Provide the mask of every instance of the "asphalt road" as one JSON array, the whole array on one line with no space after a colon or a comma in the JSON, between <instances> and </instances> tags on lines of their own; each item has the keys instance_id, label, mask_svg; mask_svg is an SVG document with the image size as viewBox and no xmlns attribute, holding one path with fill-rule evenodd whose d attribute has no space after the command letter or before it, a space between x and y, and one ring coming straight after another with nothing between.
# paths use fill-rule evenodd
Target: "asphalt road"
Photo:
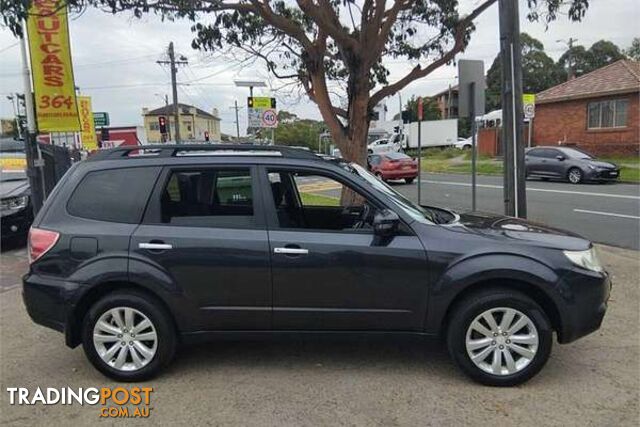
<instances>
[{"instance_id":1,"label":"asphalt road","mask_svg":"<svg viewBox=\"0 0 640 427\"><path fill-rule=\"evenodd\" d=\"M19 287L13 286L26 269L25 249L18 249L1 253L2 286L0 293L0 425L10 426L43 425L134 425L175 426L179 425L254 426L322 426L326 425L377 426L517 425L522 426L637 426L640 383L639 367L640 351L638 252L601 246L602 259L614 282L608 313L600 330L570 345L555 345L549 362L541 373L525 385L509 389L484 387L471 382L458 371L440 346L421 342L331 341L298 341L218 343L182 348L170 368L159 377L144 384L153 388L150 419L100 419L100 406L60 405L9 406L7 387L26 387L32 392L38 387L77 387L131 386L112 382L101 375L86 361L81 348L71 349L65 347L62 334L32 323L23 307Z\"/></svg>"},{"instance_id":2,"label":"asphalt road","mask_svg":"<svg viewBox=\"0 0 640 427\"><path fill-rule=\"evenodd\" d=\"M640 186L632 184L588 184L574 185L566 183L529 180L527 184L528 219L571 231L597 242L625 248L640 249ZM431 204L463 210L471 210L471 179L470 175L422 174L422 204ZM504 213L502 177L486 176L478 176L477 199L477 209L484 212ZM393 184L394 188L405 194L413 200L417 200L417 181L410 185L402 184Z\"/></svg>"}]
</instances>

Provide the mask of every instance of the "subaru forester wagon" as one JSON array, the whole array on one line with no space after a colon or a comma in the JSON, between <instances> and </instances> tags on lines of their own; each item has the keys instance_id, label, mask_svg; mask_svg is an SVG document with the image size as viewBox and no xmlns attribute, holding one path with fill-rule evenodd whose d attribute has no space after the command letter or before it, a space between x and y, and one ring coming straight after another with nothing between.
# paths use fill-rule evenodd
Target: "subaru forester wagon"
<instances>
[{"instance_id":1,"label":"subaru forester wagon","mask_svg":"<svg viewBox=\"0 0 640 427\"><path fill-rule=\"evenodd\" d=\"M611 282L598 261L592 243L578 236L515 218L476 214L459 214L446 209L416 205L358 165L324 159L308 151L276 146L224 145L120 147L99 152L89 160L75 164L61 180L34 221L29 238L30 269L23 279L23 298L32 320L64 333L68 347L82 345L89 360L101 373L123 382L150 379L171 361L178 344L196 340L292 334L375 334L441 337L457 365L472 378L488 385L516 385L538 374L550 355L554 331L560 343L569 343L599 328L607 306Z\"/></svg>"}]
</instances>

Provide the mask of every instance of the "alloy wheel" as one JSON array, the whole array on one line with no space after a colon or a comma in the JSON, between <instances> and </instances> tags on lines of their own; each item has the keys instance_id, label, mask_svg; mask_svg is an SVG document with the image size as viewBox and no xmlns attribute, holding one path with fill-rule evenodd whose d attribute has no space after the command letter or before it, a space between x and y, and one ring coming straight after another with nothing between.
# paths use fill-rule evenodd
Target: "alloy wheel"
<instances>
[{"instance_id":1,"label":"alloy wheel","mask_svg":"<svg viewBox=\"0 0 640 427\"><path fill-rule=\"evenodd\" d=\"M582 178L582 172L577 169L573 169L569 171L568 177L570 182L574 184L576 184L580 182Z\"/></svg>"},{"instance_id":2,"label":"alloy wheel","mask_svg":"<svg viewBox=\"0 0 640 427\"><path fill-rule=\"evenodd\" d=\"M469 357L474 364L484 372L498 376L503 376L518 373L527 367L534 359L537 353L539 345L539 337L538 332L532 320L525 314L512 308L504 307L499 307L485 311L476 317L470 324L467 330L465 341L465 346Z\"/></svg>"},{"instance_id":3,"label":"alloy wheel","mask_svg":"<svg viewBox=\"0 0 640 427\"><path fill-rule=\"evenodd\" d=\"M149 318L141 312L130 307L114 307L102 314L95 324L93 332L93 343L97 353L104 363L115 369L123 371L133 371L141 369L152 361L156 353L158 345L158 335L155 327Z\"/></svg>"}]
</instances>

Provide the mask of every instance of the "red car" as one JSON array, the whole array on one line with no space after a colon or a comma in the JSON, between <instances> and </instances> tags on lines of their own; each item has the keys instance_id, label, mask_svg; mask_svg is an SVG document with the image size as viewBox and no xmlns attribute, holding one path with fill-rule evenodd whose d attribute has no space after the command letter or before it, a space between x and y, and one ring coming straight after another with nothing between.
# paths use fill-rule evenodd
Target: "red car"
<instances>
[{"instance_id":1,"label":"red car","mask_svg":"<svg viewBox=\"0 0 640 427\"><path fill-rule=\"evenodd\" d=\"M417 161L403 153L393 152L388 153L372 154L368 156L368 166L370 171L379 178L383 180L395 180L404 179L407 184L411 184L418 175L418 168Z\"/></svg>"}]
</instances>

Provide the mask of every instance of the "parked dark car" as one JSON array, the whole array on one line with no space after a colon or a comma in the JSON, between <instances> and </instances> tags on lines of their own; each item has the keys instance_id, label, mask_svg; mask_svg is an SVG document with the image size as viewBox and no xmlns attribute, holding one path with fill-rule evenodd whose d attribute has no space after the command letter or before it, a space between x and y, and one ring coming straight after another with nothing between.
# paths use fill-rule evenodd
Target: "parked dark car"
<instances>
[{"instance_id":1,"label":"parked dark car","mask_svg":"<svg viewBox=\"0 0 640 427\"><path fill-rule=\"evenodd\" d=\"M328 162L310 152L288 148L238 145L202 146L166 146L142 149L121 147L96 153L90 160L74 164L47 200L30 230L30 269L23 279L23 298L32 320L64 333L68 347L82 344L87 357L101 373L121 381L148 380L172 360L177 344L196 340L301 334L353 336L360 335L444 337L451 356L464 372L481 383L506 386L522 383L540 371L550 355L554 330L560 343L569 343L600 328L605 313L611 286L590 242L573 234L516 218L462 214L438 207L418 206L356 164Z\"/></svg>"},{"instance_id":2,"label":"parked dark car","mask_svg":"<svg viewBox=\"0 0 640 427\"><path fill-rule=\"evenodd\" d=\"M597 160L594 156L579 149L568 147L540 146L526 150L525 158L526 172L526 177L536 177L546 179L561 179L576 184L587 181L615 181L619 179L620 171L619 167L612 163Z\"/></svg>"},{"instance_id":3,"label":"parked dark car","mask_svg":"<svg viewBox=\"0 0 640 427\"><path fill-rule=\"evenodd\" d=\"M24 151L24 142L11 139L0 139L0 206L1 240L4 244L9 241L24 241L33 220L33 214L30 197L30 188L27 176L24 170L26 166L26 157Z\"/></svg>"},{"instance_id":4,"label":"parked dark car","mask_svg":"<svg viewBox=\"0 0 640 427\"><path fill-rule=\"evenodd\" d=\"M418 175L418 168L417 161L404 153L394 152L390 152L382 154L370 154L368 157L368 168L375 176L384 181L391 180L397 180L404 179L407 184L411 184Z\"/></svg>"}]
</instances>

